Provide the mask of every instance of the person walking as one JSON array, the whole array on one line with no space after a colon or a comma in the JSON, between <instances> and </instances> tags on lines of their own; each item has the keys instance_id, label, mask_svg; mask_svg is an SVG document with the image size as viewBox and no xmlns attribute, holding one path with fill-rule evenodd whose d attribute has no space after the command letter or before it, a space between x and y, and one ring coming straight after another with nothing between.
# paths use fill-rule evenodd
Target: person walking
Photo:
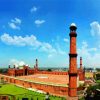
<instances>
[{"instance_id":1,"label":"person walking","mask_svg":"<svg viewBox=\"0 0 100 100\"><path fill-rule=\"evenodd\" d=\"M49 97L49 93L47 91L45 98L45 100L50 100Z\"/></svg>"}]
</instances>

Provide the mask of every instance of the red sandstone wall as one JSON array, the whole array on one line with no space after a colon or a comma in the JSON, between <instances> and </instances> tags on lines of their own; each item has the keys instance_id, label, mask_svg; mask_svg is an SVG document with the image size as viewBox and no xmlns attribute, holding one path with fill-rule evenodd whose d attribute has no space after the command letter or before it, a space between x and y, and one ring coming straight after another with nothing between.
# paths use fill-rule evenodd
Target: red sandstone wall
<instances>
[{"instance_id":1,"label":"red sandstone wall","mask_svg":"<svg viewBox=\"0 0 100 100\"><path fill-rule=\"evenodd\" d=\"M10 68L9 70L8 68L8 75L10 76L14 76L15 74L15 69L14 68Z\"/></svg>"},{"instance_id":2,"label":"red sandstone wall","mask_svg":"<svg viewBox=\"0 0 100 100\"><path fill-rule=\"evenodd\" d=\"M60 96L64 96L68 95L68 87L55 86L51 85L42 84L30 82L24 80L20 80L14 77L10 77L5 75L2 75L0 73L0 78L3 76L5 81L8 81L6 82L11 83L22 86L26 88L32 88L45 91L45 92L49 92L51 94L59 95Z\"/></svg>"},{"instance_id":3,"label":"red sandstone wall","mask_svg":"<svg viewBox=\"0 0 100 100\"><path fill-rule=\"evenodd\" d=\"M28 72L29 75L34 74L34 69L29 69Z\"/></svg>"},{"instance_id":4,"label":"red sandstone wall","mask_svg":"<svg viewBox=\"0 0 100 100\"><path fill-rule=\"evenodd\" d=\"M7 75L12 76L23 76L24 74L24 69L20 69L10 68L9 67ZM28 75L34 74L34 70L32 69L28 69L27 72L28 70Z\"/></svg>"}]
</instances>

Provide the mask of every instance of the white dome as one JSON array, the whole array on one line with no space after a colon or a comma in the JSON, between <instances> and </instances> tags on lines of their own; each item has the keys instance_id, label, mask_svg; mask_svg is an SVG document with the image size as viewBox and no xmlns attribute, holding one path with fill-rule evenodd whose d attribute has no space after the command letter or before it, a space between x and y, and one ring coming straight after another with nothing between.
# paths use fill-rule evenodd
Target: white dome
<instances>
[{"instance_id":1,"label":"white dome","mask_svg":"<svg viewBox=\"0 0 100 100\"><path fill-rule=\"evenodd\" d=\"M69 26L75 26L76 28L76 24L74 23L73 23Z\"/></svg>"},{"instance_id":2,"label":"white dome","mask_svg":"<svg viewBox=\"0 0 100 100\"><path fill-rule=\"evenodd\" d=\"M21 66L25 65L25 62L21 61L19 62L19 66Z\"/></svg>"},{"instance_id":3,"label":"white dome","mask_svg":"<svg viewBox=\"0 0 100 100\"><path fill-rule=\"evenodd\" d=\"M27 63L25 66L29 66Z\"/></svg>"}]
</instances>

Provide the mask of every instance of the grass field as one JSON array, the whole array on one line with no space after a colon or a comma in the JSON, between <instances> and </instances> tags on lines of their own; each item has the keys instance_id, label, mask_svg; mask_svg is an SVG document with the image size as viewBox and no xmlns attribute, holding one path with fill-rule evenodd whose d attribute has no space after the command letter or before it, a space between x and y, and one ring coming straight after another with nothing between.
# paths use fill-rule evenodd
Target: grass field
<instances>
[{"instance_id":1,"label":"grass field","mask_svg":"<svg viewBox=\"0 0 100 100\"><path fill-rule=\"evenodd\" d=\"M22 100L22 98L28 98L30 100L45 100L45 94L34 92L20 87L10 84L5 84L1 85L0 83L0 96L1 94L5 95L9 95L9 100L13 100L12 96L15 96L16 100ZM64 98L53 96L50 95L50 100L65 100L65 98Z\"/></svg>"}]
</instances>

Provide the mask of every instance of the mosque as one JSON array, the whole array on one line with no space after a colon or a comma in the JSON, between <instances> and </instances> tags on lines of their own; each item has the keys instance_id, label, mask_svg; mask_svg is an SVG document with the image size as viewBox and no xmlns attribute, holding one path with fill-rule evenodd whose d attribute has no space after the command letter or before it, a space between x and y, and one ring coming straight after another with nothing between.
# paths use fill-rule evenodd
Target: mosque
<instances>
[{"instance_id":1,"label":"mosque","mask_svg":"<svg viewBox=\"0 0 100 100\"><path fill-rule=\"evenodd\" d=\"M72 98L68 100L78 100L74 98L77 97L77 93L79 85L79 84L83 84L85 79L85 73L82 64L82 57L80 57L80 68L77 68L77 45L76 39L77 35L76 30L77 28L75 24L73 22L70 26L70 34L69 32L70 40L70 44L69 61L69 68L68 72L52 71L51 72L45 71L40 71L38 65L38 59L36 59L36 63L33 68L31 68L28 66L24 65L23 68L16 68L15 65L12 69L9 64L9 66L8 71L6 76L4 76L6 81L8 81L8 82L23 86L27 88L33 88L54 94L62 96L68 96ZM29 81L30 80L32 81Z\"/></svg>"},{"instance_id":2,"label":"mosque","mask_svg":"<svg viewBox=\"0 0 100 100\"><path fill-rule=\"evenodd\" d=\"M36 65L35 63L34 68L31 68L27 65L25 65L21 67L16 67L15 64L13 68L9 67L11 66L9 64L7 75L12 76L23 76L27 75L25 76L30 75L37 73L38 71L38 60L36 58Z\"/></svg>"}]
</instances>

